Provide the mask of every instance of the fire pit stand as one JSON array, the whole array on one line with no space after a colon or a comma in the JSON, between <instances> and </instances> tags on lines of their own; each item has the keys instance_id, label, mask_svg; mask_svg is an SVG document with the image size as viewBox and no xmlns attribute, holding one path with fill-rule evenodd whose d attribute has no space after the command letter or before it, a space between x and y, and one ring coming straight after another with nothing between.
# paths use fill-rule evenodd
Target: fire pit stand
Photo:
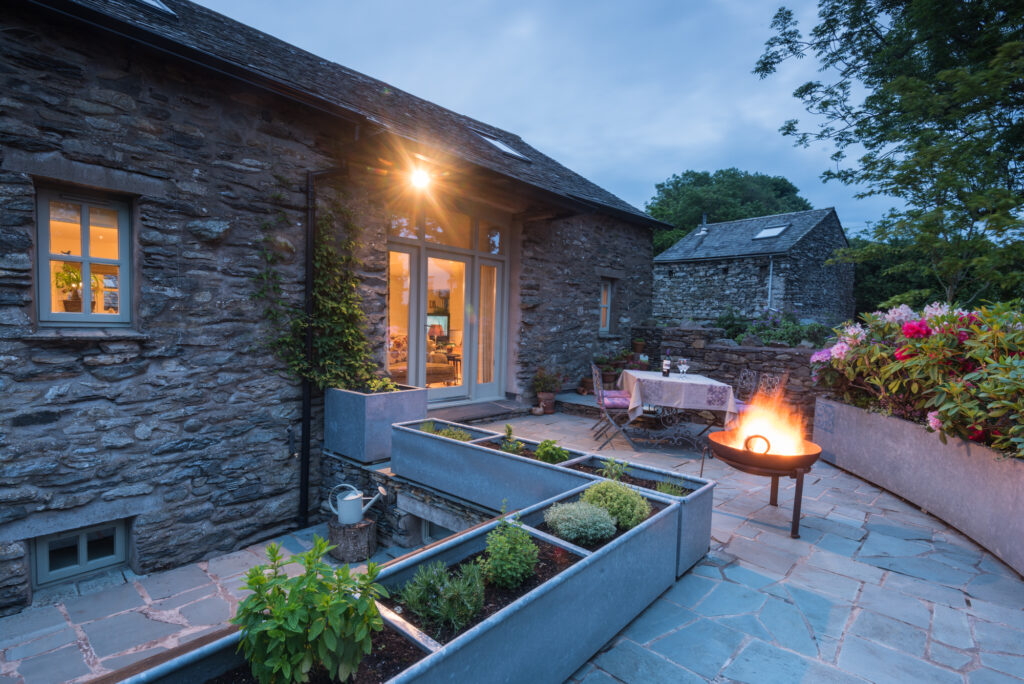
<instances>
[{"instance_id":1,"label":"fire pit stand","mask_svg":"<svg viewBox=\"0 0 1024 684\"><path fill-rule=\"evenodd\" d=\"M735 435L735 431L720 431L708 435L713 453L718 458L732 467L742 472L771 478L770 504L778 507L778 490L779 478L785 476L796 480L796 486L791 527L791 538L799 538L799 527L804 475L809 472L821 453L821 448L811 442L804 441L802 453L794 455L770 454L770 442L762 435L753 435L746 438L743 449L738 449L729 445ZM763 441L764 450L760 452L753 450L751 446L760 446L758 440Z\"/></svg>"}]
</instances>

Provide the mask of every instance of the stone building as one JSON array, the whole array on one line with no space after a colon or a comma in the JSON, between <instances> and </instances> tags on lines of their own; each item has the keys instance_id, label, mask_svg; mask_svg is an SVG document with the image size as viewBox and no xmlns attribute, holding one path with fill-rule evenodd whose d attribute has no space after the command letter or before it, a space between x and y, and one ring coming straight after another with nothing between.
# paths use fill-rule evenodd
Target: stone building
<instances>
[{"instance_id":1,"label":"stone building","mask_svg":"<svg viewBox=\"0 0 1024 684\"><path fill-rule=\"evenodd\" d=\"M771 311L792 313L802 320L833 324L847 320L854 315L853 264L826 264L835 250L849 245L834 208L827 208L703 225L654 258L654 317L662 321L711 321L730 309L746 319L760 317Z\"/></svg>"},{"instance_id":2,"label":"stone building","mask_svg":"<svg viewBox=\"0 0 1024 684\"><path fill-rule=\"evenodd\" d=\"M309 482L304 482L299 448L301 386L264 347L269 325L252 297L266 250L281 256L282 298L303 302L310 212L330 199L343 205L359 223L362 295L370 339L382 369L405 382L429 387L432 402L443 404L523 396L538 365L556 368L577 379L591 356L623 345L633 322L651 316L651 218L536 150L515 135L463 116L317 57L185 0L11 0L0 5L0 471L0 614L20 609L35 591L57 591L103 567L126 567L140 574L236 549L293 527L319 508L321 401L313 397Z\"/></svg>"}]
</instances>

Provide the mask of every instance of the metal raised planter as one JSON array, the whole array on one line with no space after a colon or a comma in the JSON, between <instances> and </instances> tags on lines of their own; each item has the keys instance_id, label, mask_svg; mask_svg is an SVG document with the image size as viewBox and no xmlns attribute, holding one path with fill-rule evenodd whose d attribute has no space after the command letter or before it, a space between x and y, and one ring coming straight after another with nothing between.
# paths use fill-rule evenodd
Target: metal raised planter
<instances>
[{"instance_id":1,"label":"metal raised planter","mask_svg":"<svg viewBox=\"0 0 1024 684\"><path fill-rule=\"evenodd\" d=\"M676 574L679 578L707 554L710 545L714 481L673 472L646 465L627 462L626 472L635 477L678 484L694 491L684 496L678 497L658 492L656 495L679 503L679 530L677 547ZM591 455L585 455L558 465L568 468L574 465L583 465L601 469L612 459ZM651 489L637 488L644 493L655 493Z\"/></svg>"},{"instance_id":2,"label":"metal raised planter","mask_svg":"<svg viewBox=\"0 0 1024 684\"><path fill-rule=\"evenodd\" d=\"M325 391L324 422L324 449L362 463L372 463L385 460L390 457L392 432L389 427L394 423L414 420L426 417L427 407L427 389L400 385L399 391L368 394L349 390L330 388Z\"/></svg>"},{"instance_id":3,"label":"metal raised planter","mask_svg":"<svg viewBox=\"0 0 1024 684\"><path fill-rule=\"evenodd\" d=\"M678 535L678 503L658 496L647 496L667 507L625 534L591 553L527 526L530 535L582 555L581 560L443 646L434 644L431 654L389 681L394 683L421 682L560 682L566 679L673 583L674 540ZM423 563L441 560L451 565L485 548L486 535L497 525L496 521L449 539L384 569L377 580L392 589L402 586ZM574 498L587 487L580 487L520 512L524 522L543 519L543 509L559 500ZM418 630L410 630L410 625L391 624L421 644L429 643Z\"/></svg>"},{"instance_id":4,"label":"metal raised planter","mask_svg":"<svg viewBox=\"0 0 1024 684\"><path fill-rule=\"evenodd\" d=\"M418 428L425 420L393 425L391 470L396 475L456 497L496 511L505 506L510 510L524 508L593 481L593 477L528 458L495 450L470 442L464 442L424 432ZM499 438L498 434L455 423L434 420L436 426L453 426L470 432L476 442ZM528 440L520 440L530 444L537 444Z\"/></svg>"}]
</instances>

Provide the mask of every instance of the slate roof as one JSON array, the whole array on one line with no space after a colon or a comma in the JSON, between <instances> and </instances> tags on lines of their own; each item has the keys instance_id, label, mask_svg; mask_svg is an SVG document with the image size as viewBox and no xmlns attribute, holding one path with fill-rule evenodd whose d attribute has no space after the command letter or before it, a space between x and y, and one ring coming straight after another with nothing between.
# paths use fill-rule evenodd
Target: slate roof
<instances>
[{"instance_id":1,"label":"slate roof","mask_svg":"<svg viewBox=\"0 0 1024 684\"><path fill-rule=\"evenodd\" d=\"M653 259L655 263L674 263L713 259L725 259L761 255L772 255L785 254L805 236L811 232L830 216L835 216L834 207L779 214L711 224L707 224L707 235L701 235L700 226ZM763 230L785 225L786 229L774 237L754 238Z\"/></svg>"},{"instance_id":2,"label":"slate roof","mask_svg":"<svg viewBox=\"0 0 1024 684\"><path fill-rule=\"evenodd\" d=\"M185 57L210 57L260 77L262 83L271 80L325 104L351 112L370 123L381 125L394 134L438 149L466 161L570 200L576 206L600 209L641 225L665 225L540 152L516 135L452 111L303 50L188 0L161 0L174 14L157 9L142 0L34 0L33 4L49 7L76 18L98 23L135 39L152 39L155 46L171 51L180 46ZM475 133L474 129L503 142L529 159L525 160L501 151Z\"/></svg>"}]
</instances>

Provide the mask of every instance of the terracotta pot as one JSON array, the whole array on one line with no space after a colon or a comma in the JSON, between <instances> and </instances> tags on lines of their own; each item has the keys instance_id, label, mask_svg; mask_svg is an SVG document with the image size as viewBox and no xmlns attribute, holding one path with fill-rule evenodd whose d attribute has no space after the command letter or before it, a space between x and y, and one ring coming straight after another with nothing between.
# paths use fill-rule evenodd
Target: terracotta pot
<instances>
[{"instance_id":1,"label":"terracotta pot","mask_svg":"<svg viewBox=\"0 0 1024 684\"><path fill-rule=\"evenodd\" d=\"M614 385L617 381L619 375L618 371L602 371L601 375L602 379L602 383L607 386L608 385Z\"/></svg>"},{"instance_id":2,"label":"terracotta pot","mask_svg":"<svg viewBox=\"0 0 1024 684\"><path fill-rule=\"evenodd\" d=\"M538 392L537 394L539 405L542 407L545 414L553 414L555 411L555 394L551 392Z\"/></svg>"},{"instance_id":3,"label":"terracotta pot","mask_svg":"<svg viewBox=\"0 0 1024 684\"><path fill-rule=\"evenodd\" d=\"M645 341L641 340L639 341L632 341L632 351L637 354L643 353L646 345Z\"/></svg>"}]
</instances>

